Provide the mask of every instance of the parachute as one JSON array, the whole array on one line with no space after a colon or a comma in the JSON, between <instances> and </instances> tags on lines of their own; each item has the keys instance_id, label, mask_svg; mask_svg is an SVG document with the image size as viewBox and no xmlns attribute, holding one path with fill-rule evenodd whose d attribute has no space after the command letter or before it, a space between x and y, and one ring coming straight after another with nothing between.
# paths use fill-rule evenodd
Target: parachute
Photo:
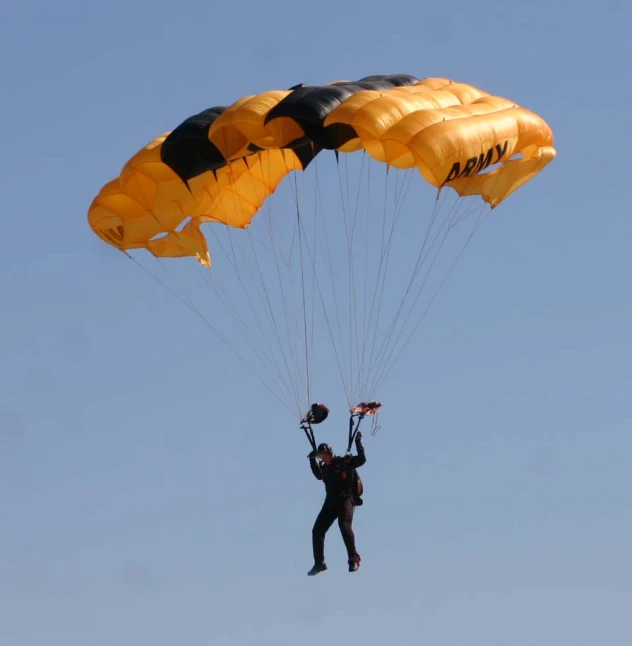
<instances>
[{"instance_id":1,"label":"parachute","mask_svg":"<svg viewBox=\"0 0 632 646\"><path fill-rule=\"evenodd\" d=\"M352 413L360 401L371 401L396 358L400 356L435 296L424 306L418 301L448 235L467 219L475 221L465 245L480 224L481 207L492 210L541 171L556 156L552 130L540 116L510 100L447 78L418 78L404 74L368 77L316 86L303 85L245 96L230 105L206 109L150 142L125 164L119 176L104 185L88 209L88 224L103 241L124 252L143 248L157 258L193 258L214 275L208 281L234 323L222 337L234 350L242 345L231 336L243 332L266 375L262 381L291 408L301 420L311 399L312 373L326 342L330 340ZM437 191L434 209L422 209L417 199L410 222L403 226L401 249L392 250L404 196L412 181L409 171ZM226 257L218 273L228 282L220 287L206 238L219 235L220 227L226 236L218 245ZM457 199L478 198L476 206L466 213L440 209L446 190L451 188ZM394 279L398 298L386 283L389 263L401 266L412 256L411 267ZM313 168L314 191L308 193L300 180ZM335 162L335 170L328 173L319 170L323 154ZM256 226L269 239L238 237ZM290 195L274 205L273 197L285 187ZM342 205L333 208L327 203L339 192ZM361 168L350 172L347 159L355 159ZM308 224L306 214L308 210L321 218ZM266 329L270 330L266 342L256 337ZM326 227L343 227L335 237ZM205 319L213 328L217 313ZM346 288L335 287L338 280L346 280ZM353 189L354 178L363 185Z\"/></svg>"}]
</instances>

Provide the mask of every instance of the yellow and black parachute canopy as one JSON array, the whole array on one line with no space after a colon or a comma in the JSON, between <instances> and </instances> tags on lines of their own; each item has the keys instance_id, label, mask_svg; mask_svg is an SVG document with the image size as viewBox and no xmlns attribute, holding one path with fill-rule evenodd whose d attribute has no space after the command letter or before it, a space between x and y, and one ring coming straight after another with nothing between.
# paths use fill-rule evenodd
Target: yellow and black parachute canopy
<instances>
[{"instance_id":1,"label":"yellow and black parachute canopy","mask_svg":"<svg viewBox=\"0 0 632 646\"><path fill-rule=\"evenodd\" d=\"M292 171L303 171L321 150L351 153L363 150L374 159L397 169L417 168L423 179L437 188L450 187L463 196L479 196L494 208L537 174L556 156L552 131L541 117L508 99L495 96L473 86L443 78L418 79L408 75L369 76L357 81L340 81L320 86L299 85L287 90L274 90L242 97L229 106L212 107L188 118L171 132L157 137L129 160L118 177L105 184L90 206L88 222L99 238L121 250L144 248L159 257L195 256L204 265L210 265L209 251L199 225L205 222L220 222L232 227L245 228L281 182Z\"/></svg>"}]
</instances>

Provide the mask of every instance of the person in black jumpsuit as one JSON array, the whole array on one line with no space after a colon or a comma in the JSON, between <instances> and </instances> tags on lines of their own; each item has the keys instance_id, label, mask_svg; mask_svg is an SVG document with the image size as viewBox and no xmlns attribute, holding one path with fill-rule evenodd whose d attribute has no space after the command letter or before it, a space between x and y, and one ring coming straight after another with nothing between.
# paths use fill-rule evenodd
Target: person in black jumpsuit
<instances>
[{"instance_id":1,"label":"person in black jumpsuit","mask_svg":"<svg viewBox=\"0 0 632 646\"><path fill-rule=\"evenodd\" d=\"M358 432L355 437L357 455L342 457L334 455L330 445L320 444L317 450L308 455L313 476L325 482L326 498L313 526L312 534L314 565L307 575L312 576L327 569L324 558L324 549L325 535L337 518L348 556L349 571L354 572L359 568L360 558L356 550L352 524L354 511L356 504L363 504L358 500L353 473L354 469L365 464L366 460L364 448L361 441L362 435ZM320 464L316 461L316 457L320 458Z\"/></svg>"}]
</instances>

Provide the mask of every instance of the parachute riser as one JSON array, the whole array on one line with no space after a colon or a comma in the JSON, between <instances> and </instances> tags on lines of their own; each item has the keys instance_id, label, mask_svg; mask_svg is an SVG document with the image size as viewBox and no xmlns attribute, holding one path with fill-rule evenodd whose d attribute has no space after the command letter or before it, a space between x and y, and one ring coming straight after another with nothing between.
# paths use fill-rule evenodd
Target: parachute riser
<instances>
[{"instance_id":1,"label":"parachute riser","mask_svg":"<svg viewBox=\"0 0 632 646\"><path fill-rule=\"evenodd\" d=\"M347 454L351 453L351 449L355 438L359 428L361 422L365 415L362 413L357 414L351 414L349 421L349 434L347 450ZM354 423L354 418L358 419Z\"/></svg>"},{"instance_id":2,"label":"parachute riser","mask_svg":"<svg viewBox=\"0 0 632 646\"><path fill-rule=\"evenodd\" d=\"M317 451L317 447L313 430L309 422L304 422L301 424L301 428L304 432L313 450L313 451Z\"/></svg>"}]
</instances>

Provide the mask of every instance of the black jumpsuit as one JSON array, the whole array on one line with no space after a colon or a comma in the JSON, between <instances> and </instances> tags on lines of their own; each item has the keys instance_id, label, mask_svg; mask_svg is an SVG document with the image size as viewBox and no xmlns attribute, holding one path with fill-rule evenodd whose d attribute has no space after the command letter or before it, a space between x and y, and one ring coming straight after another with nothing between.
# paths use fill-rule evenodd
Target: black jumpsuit
<instances>
[{"instance_id":1,"label":"black jumpsuit","mask_svg":"<svg viewBox=\"0 0 632 646\"><path fill-rule=\"evenodd\" d=\"M313 526L312 535L314 559L316 564L324 564L324 550L325 534L337 518L339 526L348 555L350 561L356 559L357 555L352 524L356 498L353 483L351 467L361 467L366 461L364 449L360 439L356 438L357 456L339 457L335 456L330 464L318 463L315 458L310 458L310 467L315 477L319 480L323 480L326 488L326 498Z\"/></svg>"}]
</instances>

